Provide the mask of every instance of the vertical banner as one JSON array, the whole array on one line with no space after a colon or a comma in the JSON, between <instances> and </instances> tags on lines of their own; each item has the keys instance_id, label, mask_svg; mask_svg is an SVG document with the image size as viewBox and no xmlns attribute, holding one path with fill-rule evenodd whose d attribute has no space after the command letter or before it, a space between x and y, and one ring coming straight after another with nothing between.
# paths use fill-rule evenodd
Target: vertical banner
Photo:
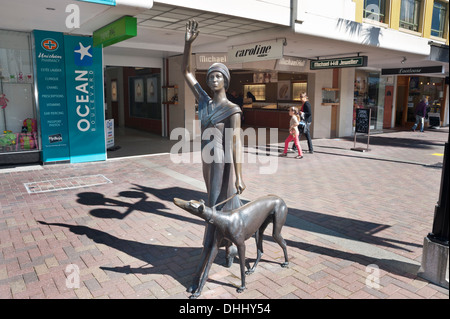
<instances>
[{"instance_id":1,"label":"vertical banner","mask_svg":"<svg viewBox=\"0 0 450 319\"><path fill-rule=\"evenodd\" d=\"M93 41L91 37L87 37L66 35L64 38L66 77L67 103L67 109L70 145L70 161L73 163L106 160L105 131L105 123L103 93L103 81L102 48L93 48Z\"/></svg>"},{"instance_id":2,"label":"vertical banner","mask_svg":"<svg viewBox=\"0 0 450 319\"><path fill-rule=\"evenodd\" d=\"M65 76L65 68L64 37L62 33L36 30L33 31L34 39L36 66L36 77L37 85L42 147L42 162L69 161L69 138L67 120L66 87Z\"/></svg>"}]
</instances>

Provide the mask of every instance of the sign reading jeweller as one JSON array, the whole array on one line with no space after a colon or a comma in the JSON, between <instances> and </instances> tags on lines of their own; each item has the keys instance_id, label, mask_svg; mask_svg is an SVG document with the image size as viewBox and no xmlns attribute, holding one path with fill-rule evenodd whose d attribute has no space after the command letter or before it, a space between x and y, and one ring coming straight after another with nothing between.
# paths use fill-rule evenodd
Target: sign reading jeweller
<instances>
[{"instance_id":1,"label":"sign reading jeweller","mask_svg":"<svg viewBox=\"0 0 450 319\"><path fill-rule=\"evenodd\" d=\"M310 69L313 70L329 69L336 68L360 67L367 66L368 56L357 56L355 57L350 57L338 58L319 60L312 60L310 63Z\"/></svg>"},{"instance_id":2,"label":"sign reading jeweller","mask_svg":"<svg viewBox=\"0 0 450 319\"><path fill-rule=\"evenodd\" d=\"M264 60L281 59L283 56L283 40L279 39L275 40L249 44L232 47L228 54L228 63L239 63L260 61Z\"/></svg>"}]
</instances>

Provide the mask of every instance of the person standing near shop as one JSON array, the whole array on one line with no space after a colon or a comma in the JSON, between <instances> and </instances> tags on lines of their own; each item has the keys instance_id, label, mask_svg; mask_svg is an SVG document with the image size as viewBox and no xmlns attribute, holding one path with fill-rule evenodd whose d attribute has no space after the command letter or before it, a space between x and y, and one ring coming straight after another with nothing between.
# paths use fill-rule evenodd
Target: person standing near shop
<instances>
[{"instance_id":1,"label":"person standing near shop","mask_svg":"<svg viewBox=\"0 0 450 319\"><path fill-rule=\"evenodd\" d=\"M301 127L299 127L300 134L299 135L299 139L300 141L301 134L304 133L306 137L309 150L309 153L313 154L313 146L311 137L310 132L310 127L312 120L312 110L311 105L307 96L306 92L302 92L300 95L300 99L302 102L301 113L300 113L303 119L304 119L304 123L305 124L301 123ZM295 150L297 146L293 145L293 150Z\"/></svg>"},{"instance_id":2,"label":"person standing near shop","mask_svg":"<svg viewBox=\"0 0 450 319\"><path fill-rule=\"evenodd\" d=\"M416 120L411 130L415 131L420 121L421 125L420 132L424 132L424 120L426 116L427 112L428 103L428 99L427 97L423 97L420 102L416 105L415 114L416 112Z\"/></svg>"},{"instance_id":3,"label":"person standing near shop","mask_svg":"<svg viewBox=\"0 0 450 319\"><path fill-rule=\"evenodd\" d=\"M289 131L290 135L286 138L285 143L285 147L283 153L279 155L283 157L287 156L288 147L289 143L293 140L295 145L296 146L298 150L298 154L297 159L302 159L303 155L301 147L299 141L299 135L298 126L300 121L300 117L298 114L298 109L295 107L290 107L289 112L290 118L291 116Z\"/></svg>"}]
</instances>

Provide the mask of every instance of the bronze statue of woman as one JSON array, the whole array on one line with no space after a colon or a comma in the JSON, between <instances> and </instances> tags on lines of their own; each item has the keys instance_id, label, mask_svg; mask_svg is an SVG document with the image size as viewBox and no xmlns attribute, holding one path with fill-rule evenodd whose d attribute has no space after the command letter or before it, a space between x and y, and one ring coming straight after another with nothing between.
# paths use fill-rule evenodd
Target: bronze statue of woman
<instances>
[{"instance_id":1,"label":"bronze statue of woman","mask_svg":"<svg viewBox=\"0 0 450 319\"><path fill-rule=\"evenodd\" d=\"M230 74L228 68L222 63L213 63L207 72L207 86L213 91L213 99L206 93L197 81L191 70L190 62L192 51L192 44L199 34L197 21L191 20L186 24L185 44L182 71L187 82L198 102L198 117L201 122L202 144L202 160L203 176L206 184L208 196L207 206L211 207L218 205L215 209L222 209L226 211L230 211L241 206L241 202L238 195L231 197L236 194L241 194L245 188L242 177L241 163L242 149L240 134L241 124L241 108L228 100L226 94L230 81ZM215 229L215 225L207 224L204 237L204 246L200 264L194 279L194 285L187 290L194 292L197 287L198 281L204 269L210 250ZM227 266L231 266L237 247L227 245ZM233 140L227 142L226 137ZM235 181L233 184L233 175L235 175Z\"/></svg>"}]
</instances>

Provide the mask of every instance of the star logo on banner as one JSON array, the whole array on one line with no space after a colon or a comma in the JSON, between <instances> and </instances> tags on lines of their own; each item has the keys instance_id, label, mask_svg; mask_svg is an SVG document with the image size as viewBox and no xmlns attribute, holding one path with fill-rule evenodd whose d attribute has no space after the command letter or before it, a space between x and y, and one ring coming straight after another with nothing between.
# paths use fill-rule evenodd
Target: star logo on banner
<instances>
[{"instance_id":1,"label":"star logo on banner","mask_svg":"<svg viewBox=\"0 0 450 319\"><path fill-rule=\"evenodd\" d=\"M91 57L92 59L92 54L87 51L91 48L91 45L84 47L82 43L80 41L79 43L80 49L73 51L80 54L80 58L81 62L83 60L85 56Z\"/></svg>"}]
</instances>

